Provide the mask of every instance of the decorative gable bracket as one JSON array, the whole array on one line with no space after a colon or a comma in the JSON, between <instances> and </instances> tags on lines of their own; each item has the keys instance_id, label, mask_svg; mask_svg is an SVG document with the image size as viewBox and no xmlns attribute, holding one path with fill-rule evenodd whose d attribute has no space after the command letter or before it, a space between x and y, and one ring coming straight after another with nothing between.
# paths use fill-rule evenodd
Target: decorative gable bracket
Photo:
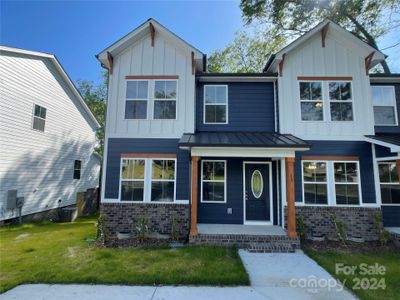
<instances>
[{"instance_id":1,"label":"decorative gable bracket","mask_svg":"<svg viewBox=\"0 0 400 300\"><path fill-rule=\"evenodd\" d=\"M369 73L369 70L371 65L372 59L375 53L375 51L371 52L365 59L365 67L366 75L370 74Z\"/></svg>"},{"instance_id":2,"label":"decorative gable bracket","mask_svg":"<svg viewBox=\"0 0 400 300\"><path fill-rule=\"evenodd\" d=\"M325 41L326 37L329 27L329 23L330 25L329 21L321 30L321 42L323 49L325 46Z\"/></svg>"},{"instance_id":3,"label":"decorative gable bracket","mask_svg":"<svg viewBox=\"0 0 400 300\"><path fill-rule=\"evenodd\" d=\"M113 72L113 57L111 53L107 51L107 57L109 64L109 72L112 76Z\"/></svg>"},{"instance_id":4,"label":"decorative gable bracket","mask_svg":"<svg viewBox=\"0 0 400 300\"><path fill-rule=\"evenodd\" d=\"M151 41L151 47L154 47L155 31L155 29L152 23L150 21L149 25L150 29Z\"/></svg>"}]
</instances>

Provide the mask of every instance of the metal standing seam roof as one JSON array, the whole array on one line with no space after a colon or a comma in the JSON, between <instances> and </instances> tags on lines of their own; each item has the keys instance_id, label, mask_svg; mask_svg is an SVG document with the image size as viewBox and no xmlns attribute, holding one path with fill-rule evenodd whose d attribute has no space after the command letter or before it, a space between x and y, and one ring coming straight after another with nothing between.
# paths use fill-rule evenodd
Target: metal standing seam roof
<instances>
[{"instance_id":1,"label":"metal standing seam roof","mask_svg":"<svg viewBox=\"0 0 400 300\"><path fill-rule=\"evenodd\" d=\"M198 133L191 134L187 133L183 135L179 142L179 147L254 147L277 148L310 148L310 145L306 142L290 134L281 134L274 132L196 132Z\"/></svg>"},{"instance_id":2,"label":"metal standing seam roof","mask_svg":"<svg viewBox=\"0 0 400 300\"><path fill-rule=\"evenodd\" d=\"M391 144L396 146L400 146L400 134L377 134L373 135L367 135L366 137L371 139L379 141L385 143Z\"/></svg>"}]
</instances>

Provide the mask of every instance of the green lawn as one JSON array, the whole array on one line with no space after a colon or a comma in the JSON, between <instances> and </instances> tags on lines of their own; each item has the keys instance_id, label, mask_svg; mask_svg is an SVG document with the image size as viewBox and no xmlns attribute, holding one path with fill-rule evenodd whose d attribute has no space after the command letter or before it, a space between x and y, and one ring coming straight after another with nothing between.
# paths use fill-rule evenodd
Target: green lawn
<instances>
[{"instance_id":1,"label":"green lawn","mask_svg":"<svg viewBox=\"0 0 400 300\"><path fill-rule=\"evenodd\" d=\"M319 264L341 282L346 279L345 286L351 290L359 297L364 300L383 300L400 299L400 251L388 251L370 252L335 250L316 250L309 248L304 249L304 251ZM370 266L377 264L384 266L386 269L385 275L361 275L359 271L362 263L368 264ZM378 283L381 278L384 278L386 289L355 289L358 279L355 278L369 278L364 280L366 288L370 284L374 285L373 281L374 281L373 277L378 278ZM342 263L346 266L358 266L358 270L355 271L355 275L336 274L336 263Z\"/></svg>"},{"instance_id":2,"label":"green lawn","mask_svg":"<svg viewBox=\"0 0 400 300\"><path fill-rule=\"evenodd\" d=\"M23 283L86 283L109 284L190 284L215 285L249 285L249 279L244 267L236 250L214 247L186 247L177 249L161 248L152 248L140 249L136 248L112 249L95 247L93 242L96 231L94 218L90 218L71 223L40 223L0 228L0 293Z\"/></svg>"}]
</instances>

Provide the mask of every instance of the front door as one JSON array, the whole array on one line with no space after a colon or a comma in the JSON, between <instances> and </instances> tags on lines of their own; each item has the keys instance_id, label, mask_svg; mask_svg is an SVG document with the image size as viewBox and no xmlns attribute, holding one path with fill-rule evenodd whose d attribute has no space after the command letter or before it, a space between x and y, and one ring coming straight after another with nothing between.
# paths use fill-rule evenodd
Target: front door
<instances>
[{"instance_id":1,"label":"front door","mask_svg":"<svg viewBox=\"0 0 400 300\"><path fill-rule=\"evenodd\" d=\"M244 210L244 223L248 224L255 223L265 224L271 222L271 163L244 163Z\"/></svg>"}]
</instances>

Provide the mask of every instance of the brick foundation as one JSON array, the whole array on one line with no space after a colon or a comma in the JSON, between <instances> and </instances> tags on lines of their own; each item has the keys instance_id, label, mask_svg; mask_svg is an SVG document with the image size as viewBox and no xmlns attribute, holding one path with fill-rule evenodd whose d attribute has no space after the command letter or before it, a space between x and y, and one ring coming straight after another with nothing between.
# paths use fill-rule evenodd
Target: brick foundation
<instances>
[{"instance_id":1,"label":"brick foundation","mask_svg":"<svg viewBox=\"0 0 400 300\"><path fill-rule=\"evenodd\" d=\"M381 208L353 207L332 207L310 206L296 206L296 220L298 216L302 216L305 228L305 232L308 237L313 236L324 236L328 239L337 239L337 233L334 225L331 220L331 215L334 214L337 221L346 224L346 233L348 237L360 237L367 241L376 240L378 239L378 234L374 222L374 217L377 213L381 214ZM287 223L287 210L285 207L285 226Z\"/></svg>"},{"instance_id":2,"label":"brick foundation","mask_svg":"<svg viewBox=\"0 0 400 300\"><path fill-rule=\"evenodd\" d=\"M177 226L180 240L187 240L189 232L189 205L183 204L164 204L148 203L144 204L138 203L101 203L100 209L105 218L106 238L106 244L123 245L136 244L134 240L130 241L119 241L117 238L117 232L134 232L134 226L138 223L140 218L143 217L147 218L149 233L152 234L156 233L170 236L171 232L172 220L175 214L178 219Z\"/></svg>"}]
</instances>

